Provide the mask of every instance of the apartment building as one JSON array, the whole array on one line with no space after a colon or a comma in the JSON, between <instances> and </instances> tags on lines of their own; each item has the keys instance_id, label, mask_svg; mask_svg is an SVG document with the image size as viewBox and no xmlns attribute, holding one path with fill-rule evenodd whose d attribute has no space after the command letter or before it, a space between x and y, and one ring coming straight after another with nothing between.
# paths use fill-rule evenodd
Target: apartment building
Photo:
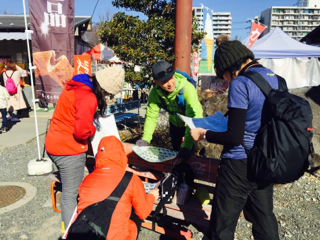
<instances>
[{"instance_id":1,"label":"apartment building","mask_svg":"<svg viewBox=\"0 0 320 240\"><path fill-rule=\"evenodd\" d=\"M214 40L218 36L222 34L227 34L230 38L231 34L231 28L232 20L231 13L229 12L214 12L212 13L212 17L213 27L212 25L213 30L213 34ZM194 7L192 11L193 11L193 16L194 16L199 20L198 27L199 31L204 29L203 22L203 8L201 7Z\"/></svg>"},{"instance_id":2,"label":"apartment building","mask_svg":"<svg viewBox=\"0 0 320 240\"><path fill-rule=\"evenodd\" d=\"M305 36L320 24L320 0L305 0L300 2L297 6L274 6L265 10L261 14L261 22L268 27L263 33L262 36L273 30L276 26L280 28L291 37L297 40L299 40Z\"/></svg>"}]
</instances>

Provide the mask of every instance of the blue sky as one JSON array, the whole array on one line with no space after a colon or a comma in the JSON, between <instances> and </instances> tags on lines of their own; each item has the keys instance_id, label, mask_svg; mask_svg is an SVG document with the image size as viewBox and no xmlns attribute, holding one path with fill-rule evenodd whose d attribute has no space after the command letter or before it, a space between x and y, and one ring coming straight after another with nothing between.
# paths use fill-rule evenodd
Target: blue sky
<instances>
[{"instance_id":1,"label":"blue sky","mask_svg":"<svg viewBox=\"0 0 320 240\"><path fill-rule=\"evenodd\" d=\"M262 11L272 6L291 6L297 3L299 0L222 0L193 0L193 7L200 7L200 2L216 12L231 12L232 20L232 39L237 35L242 40L247 37L250 30L245 28L251 25L244 22L259 15ZM113 7L110 0L99 0L98 4L93 16L93 22L99 22L99 16L104 15L108 12L112 14L116 13L119 11L123 12L126 9L118 9ZM75 0L75 14L79 16L91 16L96 4L96 0ZM6 0L8 1L1 0L0 15L5 9L8 13L19 14L23 14L23 0ZM137 15L143 18L143 15L132 11L128 11L127 14L133 15ZM29 0L25 0L27 6Z\"/></svg>"}]
</instances>

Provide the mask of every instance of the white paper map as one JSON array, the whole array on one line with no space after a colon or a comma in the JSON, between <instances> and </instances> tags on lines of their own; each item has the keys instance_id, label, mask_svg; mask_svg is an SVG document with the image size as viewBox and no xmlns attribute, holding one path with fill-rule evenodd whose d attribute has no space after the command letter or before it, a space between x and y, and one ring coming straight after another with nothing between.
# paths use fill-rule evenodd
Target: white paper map
<instances>
[{"instance_id":1,"label":"white paper map","mask_svg":"<svg viewBox=\"0 0 320 240\"><path fill-rule=\"evenodd\" d=\"M131 146L131 148L138 156L146 161L154 163L168 161L166 160L170 160L176 157L177 153L176 151L171 150L163 148L150 146L145 146L141 147L137 146Z\"/></svg>"}]
</instances>

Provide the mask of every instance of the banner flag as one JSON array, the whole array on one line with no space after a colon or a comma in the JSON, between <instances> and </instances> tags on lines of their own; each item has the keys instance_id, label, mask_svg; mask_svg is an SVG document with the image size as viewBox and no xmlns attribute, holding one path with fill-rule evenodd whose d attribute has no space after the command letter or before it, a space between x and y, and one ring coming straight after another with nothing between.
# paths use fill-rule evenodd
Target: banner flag
<instances>
[{"instance_id":1,"label":"banner flag","mask_svg":"<svg viewBox=\"0 0 320 240\"><path fill-rule=\"evenodd\" d=\"M252 22L251 31L249 37L250 35L249 40L249 44L248 48L250 49L254 43L258 38L261 34L266 28L265 26L255 23L257 22Z\"/></svg>"},{"instance_id":2,"label":"banner flag","mask_svg":"<svg viewBox=\"0 0 320 240\"><path fill-rule=\"evenodd\" d=\"M85 74L85 73L91 76L91 56L89 55L75 55L74 58L75 61L74 62L75 67L74 68L74 75L81 74Z\"/></svg>"},{"instance_id":3,"label":"banner flag","mask_svg":"<svg viewBox=\"0 0 320 240\"><path fill-rule=\"evenodd\" d=\"M212 65L213 59L214 44L213 33L213 32L212 11L204 7L203 10L203 21L204 30L206 33L203 40L202 39L202 44L201 59L206 59L207 71L209 73L214 73L213 70L213 63Z\"/></svg>"},{"instance_id":4,"label":"banner flag","mask_svg":"<svg viewBox=\"0 0 320 240\"><path fill-rule=\"evenodd\" d=\"M193 59L192 64L193 62L192 75L194 79L195 75L196 77L199 71L199 65L198 54L194 49L193 55Z\"/></svg>"},{"instance_id":5,"label":"banner flag","mask_svg":"<svg viewBox=\"0 0 320 240\"><path fill-rule=\"evenodd\" d=\"M61 92L67 81L71 79L74 73L74 0L50 0L46 1L40 0L29 0L30 20L30 27L33 31L32 40L33 63L36 67L35 71L36 81L36 97L44 101L51 103L56 103L59 98Z\"/></svg>"}]
</instances>

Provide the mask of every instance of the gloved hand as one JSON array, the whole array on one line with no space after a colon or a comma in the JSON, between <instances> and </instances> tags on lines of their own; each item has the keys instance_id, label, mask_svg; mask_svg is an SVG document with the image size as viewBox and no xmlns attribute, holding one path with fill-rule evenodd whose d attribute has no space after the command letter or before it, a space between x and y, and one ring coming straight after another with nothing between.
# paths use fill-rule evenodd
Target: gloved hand
<instances>
[{"instance_id":1,"label":"gloved hand","mask_svg":"<svg viewBox=\"0 0 320 240\"><path fill-rule=\"evenodd\" d=\"M184 158L182 159L187 160L192 154L191 150L190 150L186 148L180 148L180 149L177 155L177 158Z\"/></svg>"},{"instance_id":2,"label":"gloved hand","mask_svg":"<svg viewBox=\"0 0 320 240\"><path fill-rule=\"evenodd\" d=\"M136 145L140 147L147 146L148 146L148 142L144 140L141 139L136 141Z\"/></svg>"}]
</instances>

